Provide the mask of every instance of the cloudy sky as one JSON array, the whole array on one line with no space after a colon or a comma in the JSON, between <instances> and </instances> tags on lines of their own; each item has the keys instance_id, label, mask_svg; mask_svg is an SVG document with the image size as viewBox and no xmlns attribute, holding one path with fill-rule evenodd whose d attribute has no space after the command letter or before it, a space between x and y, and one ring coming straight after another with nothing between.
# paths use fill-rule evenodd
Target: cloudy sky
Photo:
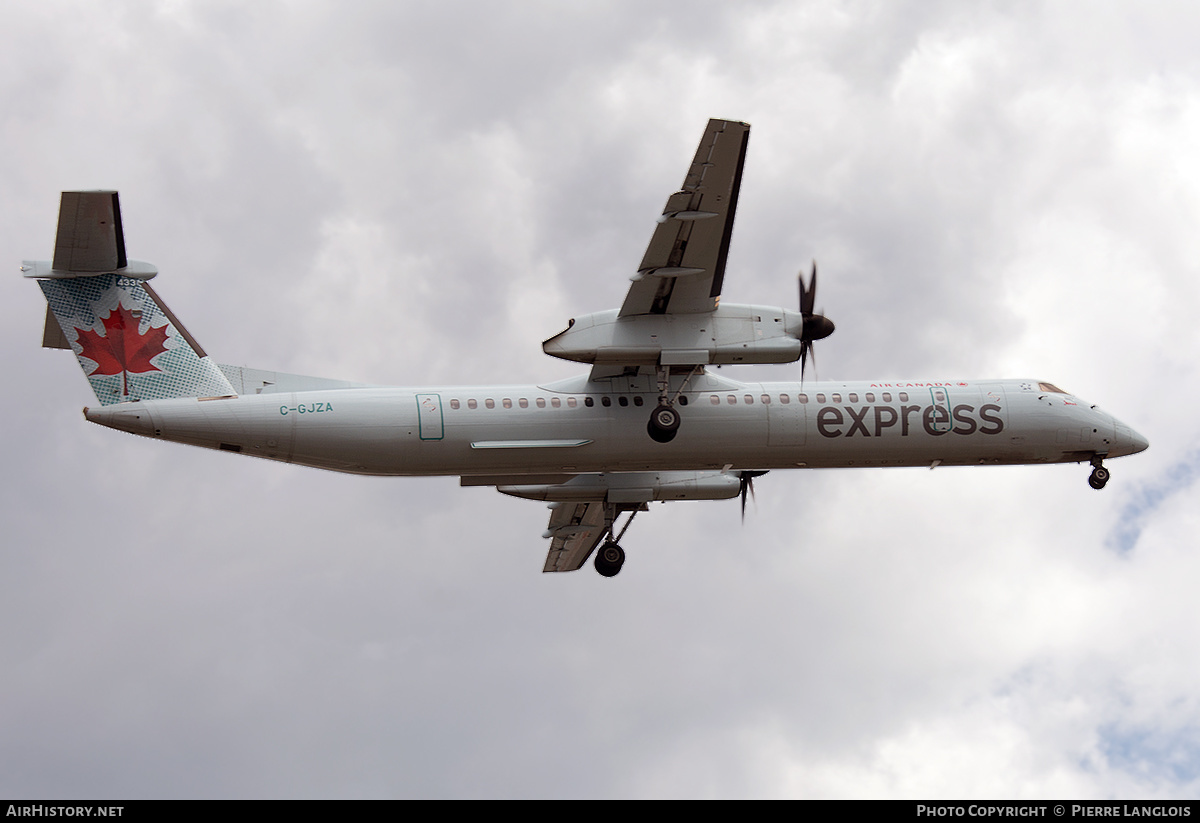
<instances>
[{"instance_id":1,"label":"cloudy sky","mask_svg":"<svg viewBox=\"0 0 1200 823\"><path fill-rule=\"evenodd\" d=\"M1200 12L1177 2L415 2L38 2L0 6L1 243L11 267L0 288L10 321L0 331L14 390L0 408L4 464L0 571L0 795L48 797L1193 797L1200 793L1200 678L1196 486L1200 203ZM543 575L545 507L443 479L357 478L140 439L85 423L79 410L94 398L70 355L39 349L45 302L18 262L51 256L61 189L119 188L130 256L158 265L157 290L219 361L398 385L537 382L579 372L539 348L572 315L618 306L666 196L680 184L706 120L716 115L754 125L724 295L729 301L795 305L795 271L819 260L822 304L839 329L819 350L822 379L1040 377L1101 405L1149 437L1150 451L1115 463L1103 493L1087 487L1087 466L770 473L743 527L736 502L657 505L623 540L630 557L621 576ZM751 379L791 379L790 366L730 372Z\"/></svg>"}]
</instances>

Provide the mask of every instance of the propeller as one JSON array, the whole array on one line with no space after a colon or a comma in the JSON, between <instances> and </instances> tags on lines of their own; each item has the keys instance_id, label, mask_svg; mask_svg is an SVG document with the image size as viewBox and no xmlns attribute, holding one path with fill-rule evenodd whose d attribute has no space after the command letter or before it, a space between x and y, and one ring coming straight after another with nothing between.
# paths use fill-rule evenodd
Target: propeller
<instances>
[{"instance_id":1,"label":"propeller","mask_svg":"<svg viewBox=\"0 0 1200 823\"><path fill-rule=\"evenodd\" d=\"M739 493L741 501L741 511L742 521L744 524L747 495L753 497L754 493L753 478L766 474L766 471L739 471L740 486Z\"/></svg>"},{"instance_id":2,"label":"propeller","mask_svg":"<svg viewBox=\"0 0 1200 823\"><path fill-rule=\"evenodd\" d=\"M801 382L803 383L806 364L810 351L816 368L814 341L826 338L832 334L835 329L834 323L824 316L814 312L817 283L817 266L814 260L809 284L806 288L801 271L798 277L800 305L803 322L800 339L802 344L801 359Z\"/></svg>"}]
</instances>

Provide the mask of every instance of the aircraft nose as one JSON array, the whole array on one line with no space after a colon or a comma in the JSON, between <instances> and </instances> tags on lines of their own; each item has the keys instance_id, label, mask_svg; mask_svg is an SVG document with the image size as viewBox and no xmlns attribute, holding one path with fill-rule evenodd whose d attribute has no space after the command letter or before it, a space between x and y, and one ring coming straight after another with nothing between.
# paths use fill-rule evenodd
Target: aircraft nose
<instances>
[{"instance_id":1,"label":"aircraft nose","mask_svg":"<svg viewBox=\"0 0 1200 823\"><path fill-rule=\"evenodd\" d=\"M1139 433L1123 423L1116 422L1117 447L1121 455L1135 454L1146 450L1149 444L1147 439Z\"/></svg>"}]
</instances>

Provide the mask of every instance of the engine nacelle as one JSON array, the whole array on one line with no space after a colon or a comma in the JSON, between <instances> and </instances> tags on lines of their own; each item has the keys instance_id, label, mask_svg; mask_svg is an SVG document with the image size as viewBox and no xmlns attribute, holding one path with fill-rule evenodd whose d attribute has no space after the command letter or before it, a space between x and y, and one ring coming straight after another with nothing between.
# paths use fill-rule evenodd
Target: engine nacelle
<instances>
[{"instance_id":1,"label":"engine nacelle","mask_svg":"<svg viewBox=\"0 0 1200 823\"><path fill-rule=\"evenodd\" d=\"M617 310L594 313L573 319L567 329L542 343L545 353L558 358L584 363L638 366L678 365L767 364L795 362L801 358L803 319L802 314L776 307L726 304L711 312L692 314L649 314L620 317Z\"/></svg>"},{"instance_id":2,"label":"engine nacelle","mask_svg":"<svg viewBox=\"0 0 1200 823\"><path fill-rule=\"evenodd\" d=\"M514 485L498 485L497 490L504 494L527 499L561 502L603 501L611 503L641 503L672 500L714 500L735 498L740 492L740 477L736 474L713 471L667 471L580 475L560 484Z\"/></svg>"}]
</instances>

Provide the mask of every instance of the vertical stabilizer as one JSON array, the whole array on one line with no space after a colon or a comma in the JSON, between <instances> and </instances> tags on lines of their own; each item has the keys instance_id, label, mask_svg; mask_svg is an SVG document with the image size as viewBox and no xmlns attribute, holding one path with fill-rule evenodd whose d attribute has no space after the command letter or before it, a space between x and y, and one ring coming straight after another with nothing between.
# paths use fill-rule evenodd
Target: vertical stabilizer
<instances>
[{"instance_id":1,"label":"vertical stabilizer","mask_svg":"<svg viewBox=\"0 0 1200 823\"><path fill-rule=\"evenodd\" d=\"M223 373L170 311L146 281L157 273L152 265L126 259L117 192L63 192L53 263L27 262L23 267L29 277L37 278L49 305L43 346L72 349L99 400L103 405L146 399L225 396L236 394Z\"/></svg>"},{"instance_id":2,"label":"vertical stabilizer","mask_svg":"<svg viewBox=\"0 0 1200 823\"><path fill-rule=\"evenodd\" d=\"M39 280L55 319L88 378L99 401L104 405L144 399L221 396L236 394L220 369L176 322L144 281L112 274L103 274L85 278Z\"/></svg>"}]
</instances>

